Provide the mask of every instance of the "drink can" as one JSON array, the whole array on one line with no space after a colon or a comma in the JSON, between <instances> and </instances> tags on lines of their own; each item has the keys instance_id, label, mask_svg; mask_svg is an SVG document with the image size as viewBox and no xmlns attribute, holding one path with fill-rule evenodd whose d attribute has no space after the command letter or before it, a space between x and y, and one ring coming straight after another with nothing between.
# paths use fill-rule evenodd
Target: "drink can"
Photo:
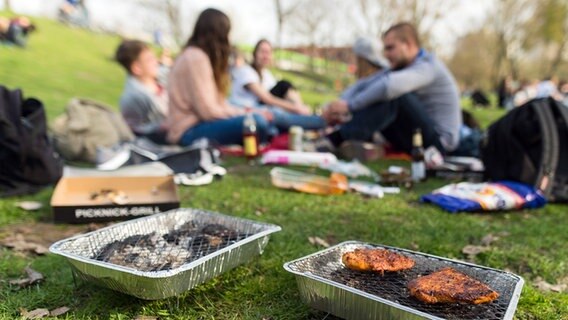
<instances>
[{"instance_id":1,"label":"drink can","mask_svg":"<svg viewBox=\"0 0 568 320\"><path fill-rule=\"evenodd\" d=\"M298 126L291 126L289 130L289 142L288 144L289 150L296 151L302 151L303 147L302 145L303 143L303 128Z\"/></svg>"}]
</instances>

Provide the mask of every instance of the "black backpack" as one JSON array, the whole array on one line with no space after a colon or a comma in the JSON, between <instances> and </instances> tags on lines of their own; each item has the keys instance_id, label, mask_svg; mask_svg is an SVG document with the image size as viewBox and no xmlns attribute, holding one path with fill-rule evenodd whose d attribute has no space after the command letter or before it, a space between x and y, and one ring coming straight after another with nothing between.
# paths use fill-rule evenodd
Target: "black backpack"
<instances>
[{"instance_id":1,"label":"black backpack","mask_svg":"<svg viewBox=\"0 0 568 320\"><path fill-rule=\"evenodd\" d=\"M481 147L482 157L485 167L485 177L489 180L512 180L532 185L541 190L550 202L568 202L568 107L551 98L533 100L513 110L491 125Z\"/></svg>"},{"instance_id":2,"label":"black backpack","mask_svg":"<svg viewBox=\"0 0 568 320\"><path fill-rule=\"evenodd\" d=\"M46 186L57 182L62 175L63 163L55 152L47 134L46 117L43 104L39 100L33 99L23 100L21 90L15 90L11 91L0 85L0 197L28 194L36 192Z\"/></svg>"}]
</instances>

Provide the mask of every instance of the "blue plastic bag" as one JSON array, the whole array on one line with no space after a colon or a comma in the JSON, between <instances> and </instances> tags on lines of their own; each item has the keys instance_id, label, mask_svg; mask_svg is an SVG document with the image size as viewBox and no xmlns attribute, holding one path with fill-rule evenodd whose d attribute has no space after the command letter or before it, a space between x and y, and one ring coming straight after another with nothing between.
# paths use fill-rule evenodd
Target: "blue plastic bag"
<instances>
[{"instance_id":1,"label":"blue plastic bag","mask_svg":"<svg viewBox=\"0 0 568 320\"><path fill-rule=\"evenodd\" d=\"M421 202L436 204L445 210L453 213L458 212L477 212L488 211L511 210L543 207L546 203L546 199L540 191L531 186L516 182L505 181L490 183L473 183L465 182L447 185L421 197Z\"/></svg>"}]
</instances>

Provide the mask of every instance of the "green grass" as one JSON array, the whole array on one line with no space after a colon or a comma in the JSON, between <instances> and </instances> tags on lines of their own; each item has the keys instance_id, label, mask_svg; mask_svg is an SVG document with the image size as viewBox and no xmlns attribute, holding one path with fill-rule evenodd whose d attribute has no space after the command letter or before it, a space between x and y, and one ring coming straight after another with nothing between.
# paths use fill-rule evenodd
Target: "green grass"
<instances>
[{"instance_id":1,"label":"green grass","mask_svg":"<svg viewBox=\"0 0 568 320\"><path fill-rule=\"evenodd\" d=\"M201 208L282 226L282 231L272 236L262 256L177 297L158 301L144 301L87 283L74 283L69 267L63 258L49 254L41 257L21 257L6 249L0 249L0 319L16 319L20 309L71 307L71 312L60 319L131 319L138 315L159 316L164 319L324 319L326 314L311 309L302 302L293 276L282 270L283 263L320 250L308 242L307 237L318 236L333 243L356 240L414 249L443 257L465 259L460 249L469 244L477 245L486 234L508 233L475 259L478 264L511 271L524 277L526 282L516 313L516 319L568 319L568 293L544 293L534 287L533 282L538 276L551 283L567 277L568 233L566 229L566 206L549 205L539 210L492 214L449 214L431 206L419 204L417 200L419 196L448 182L432 179L396 196L388 196L380 200L369 200L353 194L325 197L282 191L271 186L268 167L248 167L239 159L227 159L229 174L221 181L199 188L181 187L180 192L183 207ZM85 96L116 105L124 77L119 67L109 60L119 39L63 27L53 22L38 20L40 32L32 36L28 50L0 47L0 82L11 87L23 87L26 95L35 95L46 103L50 119L61 113L67 101L74 96ZM36 196L0 200L0 225L8 233L11 226L51 220L49 204L52 189L47 189ZM45 283L21 290L13 289L5 280L18 278L27 264L46 276ZM41 201L46 206L37 213L27 213L15 208L14 203L21 199ZM485 126L502 113L497 110L475 109L475 113ZM305 94L305 99L317 104L334 97L317 92ZM381 161L369 165L379 171L391 164L409 165L403 162Z\"/></svg>"},{"instance_id":2,"label":"green grass","mask_svg":"<svg viewBox=\"0 0 568 320\"><path fill-rule=\"evenodd\" d=\"M0 75L0 83L11 88L22 88L27 96L37 96L46 104L49 120L63 112L70 98L75 97L90 97L113 106L117 107L125 76L118 64L113 61L114 51L120 39L100 34L87 33L79 29L63 28L55 22L38 20L39 30L30 36L29 47L24 50L14 47L0 46L0 56L2 68Z\"/></svg>"}]
</instances>

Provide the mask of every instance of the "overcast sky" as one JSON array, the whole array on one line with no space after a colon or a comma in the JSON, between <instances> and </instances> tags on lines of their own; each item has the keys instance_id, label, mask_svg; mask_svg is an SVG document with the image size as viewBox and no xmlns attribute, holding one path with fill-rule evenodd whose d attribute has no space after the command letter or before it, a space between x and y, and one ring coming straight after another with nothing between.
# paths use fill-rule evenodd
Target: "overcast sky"
<instances>
[{"instance_id":1,"label":"overcast sky","mask_svg":"<svg viewBox=\"0 0 568 320\"><path fill-rule=\"evenodd\" d=\"M244 44L254 44L259 38L267 38L274 41L276 30L276 16L273 1L269 0L186 0L182 9L185 21L184 30L189 33L199 12L208 7L215 7L225 12L231 17L233 28L231 36L234 42ZM150 13L139 5L133 5L133 0L89 0L88 4L92 20L96 24L109 29L119 30L133 35L150 34L155 28L163 28L164 23L155 15ZM491 0L454 0L460 4L435 30L435 36L438 43L453 43L456 37L480 25L491 4ZM11 0L14 11L25 14L46 16L47 15L54 16L62 0ZM350 33L342 36L338 34L333 44L349 44L354 36ZM293 45L303 41L299 35L284 37L284 45ZM348 5L353 0L344 0ZM347 19L344 23L350 23Z\"/></svg>"}]
</instances>

